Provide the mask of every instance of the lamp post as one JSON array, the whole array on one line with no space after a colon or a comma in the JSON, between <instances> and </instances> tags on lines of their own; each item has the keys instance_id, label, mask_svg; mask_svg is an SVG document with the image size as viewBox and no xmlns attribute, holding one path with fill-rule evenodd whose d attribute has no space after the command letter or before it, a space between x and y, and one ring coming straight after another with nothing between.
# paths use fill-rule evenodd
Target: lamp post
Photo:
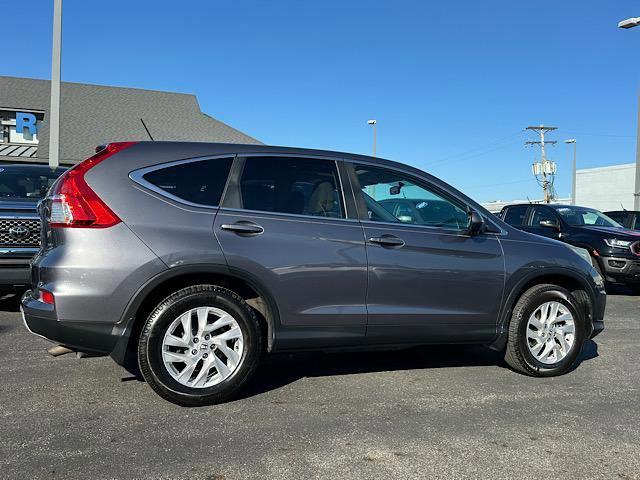
<instances>
[{"instance_id":1,"label":"lamp post","mask_svg":"<svg viewBox=\"0 0 640 480\"><path fill-rule=\"evenodd\" d=\"M59 145L60 123L60 92L61 70L61 42L62 20L62 0L54 0L53 30L52 49L51 93L51 98L49 114L49 166L54 170L59 164Z\"/></svg>"},{"instance_id":2,"label":"lamp post","mask_svg":"<svg viewBox=\"0 0 640 480\"><path fill-rule=\"evenodd\" d=\"M571 201L571 205L576 205L576 198L577 164L577 143L576 139L569 139L564 141L564 143L569 144L573 144L573 150L572 173L572 180Z\"/></svg>"},{"instance_id":3,"label":"lamp post","mask_svg":"<svg viewBox=\"0 0 640 480\"><path fill-rule=\"evenodd\" d=\"M636 149L636 160L635 175L634 192L633 209L636 211L640 210L640 100L639 98L638 119L637 146ZM618 22L618 27L626 29L632 28L640 25L640 17L632 17Z\"/></svg>"},{"instance_id":4,"label":"lamp post","mask_svg":"<svg viewBox=\"0 0 640 480\"><path fill-rule=\"evenodd\" d=\"M376 157L376 130L377 120L373 119L367 121L368 125L371 125L373 129L373 157Z\"/></svg>"}]
</instances>

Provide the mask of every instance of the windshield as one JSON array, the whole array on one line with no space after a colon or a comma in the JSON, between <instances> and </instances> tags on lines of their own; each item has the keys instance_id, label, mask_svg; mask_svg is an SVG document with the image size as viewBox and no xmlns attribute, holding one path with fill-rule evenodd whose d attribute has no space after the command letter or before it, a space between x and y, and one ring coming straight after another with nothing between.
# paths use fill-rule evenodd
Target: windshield
<instances>
[{"instance_id":1,"label":"windshield","mask_svg":"<svg viewBox=\"0 0 640 480\"><path fill-rule=\"evenodd\" d=\"M574 226L588 226L590 225L597 226L623 228L620 224L597 210L581 207L561 207L556 209L556 210L569 225Z\"/></svg>"},{"instance_id":2,"label":"windshield","mask_svg":"<svg viewBox=\"0 0 640 480\"><path fill-rule=\"evenodd\" d=\"M0 200L35 201L44 198L49 188L55 181L65 170L61 168L52 171L50 168L45 166L41 167L30 166L18 167L0 167Z\"/></svg>"}]
</instances>

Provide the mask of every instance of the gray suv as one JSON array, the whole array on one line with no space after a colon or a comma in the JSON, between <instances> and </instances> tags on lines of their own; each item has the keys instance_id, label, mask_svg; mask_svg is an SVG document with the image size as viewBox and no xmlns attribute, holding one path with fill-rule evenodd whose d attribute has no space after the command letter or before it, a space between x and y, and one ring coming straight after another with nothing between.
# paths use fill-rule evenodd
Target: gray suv
<instances>
[{"instance_id":1,"label":"gray suv","mask_svg":"<svg viewBox=\"0 0 640 480\"><path fill-rule=\"evenodd\" d=\"M108 355L128 369L137 370L159 395L180 405L202 405L230 399L250 379L265 352L316 349L382 347L394 348L429 343L476 343L504 352L507 363L515 370L535 377L566 373L576 362L583 343L602 330L606 298L602 279L589 263L562 243L514 229L447 184L415 168L382 159L336 152L256 145L144 142L111 144L61 176L40 206L43 228L41 248L32 265L31 289L21 300L26 327L34 333L78 351Z\"/></svg>"}]
</instances>

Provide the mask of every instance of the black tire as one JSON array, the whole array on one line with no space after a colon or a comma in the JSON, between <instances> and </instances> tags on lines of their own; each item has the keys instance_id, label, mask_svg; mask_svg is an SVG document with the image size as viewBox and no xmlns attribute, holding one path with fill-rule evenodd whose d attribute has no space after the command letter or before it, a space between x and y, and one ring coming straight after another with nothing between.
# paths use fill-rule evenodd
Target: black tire
<instances>
[{"instance_id":1,"label":"black tire","mask_svg":"<svg viewBox=\"0 0 640 480\"><path fill-rule=\"evenodd\" d=\"M259 322L254 312L242 298L230 290L215 285L195 285L180 290L161 301L148 318L141 332L138 347L138 362L142 376L155 392L168 401L183 406L198 406L216 404L230 400L249 380L255 372L263 350L263 342ZM238 324L243 335L244 349L236 370L226 379L215 385L205 388L188 387L175 380L167 370L162 360L162 342L166 331L174 320L187 311L200 306L210 306L222 309L229 313Z\"/></svg>"},{"instance_id":2,"label":"black tire","mask_svg":"<svg viewBox=\"0 0 640 480\"><path fill-rule=\"evenodd\" d=\"M586 340L585 309L568 290L556 285L542 284L533 287L524 292L514 307L510 322L507 346L505 354L505 360L510 367L519 372L530 376L547 377L560 375L570 370L576 361ZM558 362L553 364L545 364L536 359L530 351L527 342L527 326L529 317L539 306L548 301L558 301L568 308L575 321L575 337L574 344L570 352Z\"/></svg>"}]
</instances>

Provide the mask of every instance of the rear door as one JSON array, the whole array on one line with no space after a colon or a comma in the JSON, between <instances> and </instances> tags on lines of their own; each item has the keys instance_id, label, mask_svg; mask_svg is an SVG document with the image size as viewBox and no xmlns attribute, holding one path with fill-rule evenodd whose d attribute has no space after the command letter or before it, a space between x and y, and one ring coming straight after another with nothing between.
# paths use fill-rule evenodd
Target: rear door
<instances>
[{"instance_id":1,"label":"rear door","mask_svg":"<svg viewBox=\"0 0 640 480\"><path fill-rule=\"evenodd\" d=\"M346 203L337 160L312 157L256 155L237 159L222 207L215 219L214 231L221 245L229 267L247 274L269 290L278 305L281 325L289 330L314 328L325 332L315 337L319 343L326 342L327 338L363 336L366 322L365 294L366 290L366 255L362 227L354 216L353 197L348 185L350 203ZM293 337L296 333L280 336L280 340ZM312 337L307 333L301 333L300 337Z\"/></svg>"},{"instance_id":2,"label":"rear door","mask_svg":"<svg viewBox=\"0 0 640 480\"><path fill-rule=\"evenodd\" d=\"M501 247L495 234L487 233L471 237L466 232L468 224L467 205L426 181L396 170L363 164L354 166L352 177L367 241L368 273L367 307L368 311L367 335L373 342L386 343L456 341L479 341L492 338L495 334L496 323L503 292L504 266ZM404 215L396 217L382 205L389 199L409 199L420 212L419 216L411 217Z\"/></svg>"}]
</instances>

